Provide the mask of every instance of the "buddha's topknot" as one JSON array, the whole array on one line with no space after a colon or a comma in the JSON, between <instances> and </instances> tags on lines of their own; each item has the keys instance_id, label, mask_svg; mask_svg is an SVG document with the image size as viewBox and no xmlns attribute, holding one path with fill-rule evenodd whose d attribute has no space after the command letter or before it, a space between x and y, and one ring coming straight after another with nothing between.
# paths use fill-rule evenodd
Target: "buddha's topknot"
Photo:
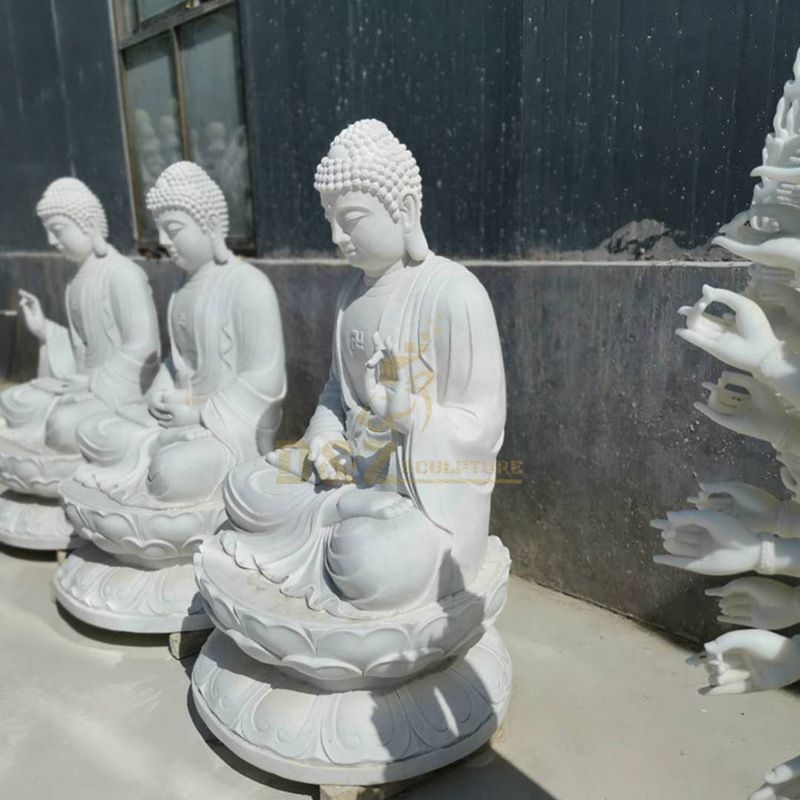
<instances>
[{"instance_id":1,"label":"buddha's topknot","mask_svg":"<svg viewBox=\"0 0 800 800\"><path fill-rule=\"evenodd\" d=\"M181 161L169 166L160 174L154 185L147 194L146 203L148 210L155 215L169 209L178 209L186 212L206 231L209 216L216 215L220 222L220 228L223 238L227 235L229 227L227 203L221 190L214 180L199 166L193 162Z\"/></svg>"},{"instance_id":2,"label":"buddha's topknot","mask_svg":"<svg viewBox=\"0 0 800 800\"><path fill-rule=\"evenodd\" d=\"M53 215L63 215L73 220L80 229L86 234L93 225L105 240L108 235L108 226L105 212L97 196L80 180L70 177L64 177L53 181L46 189L36 208L36 213L42 220Z\"/></svg>"},{"instance_id":3,"label":"buddha's topknot","mask_svg":"<svg viewBox=\"0 0 800 800\"><path fill-rule=\"evenodd\" d=\"M383 203L395 221L399 219L400 200L409 193L417 197L421 207L422 197L422 188L419 168L410 150L395 137L384 123L374 119L363 119L352 124L339 133L332 142L328 153L318 165L315 177L315 189L319 192L361 191L373 195Z\"/></svg>"}]
</instances>

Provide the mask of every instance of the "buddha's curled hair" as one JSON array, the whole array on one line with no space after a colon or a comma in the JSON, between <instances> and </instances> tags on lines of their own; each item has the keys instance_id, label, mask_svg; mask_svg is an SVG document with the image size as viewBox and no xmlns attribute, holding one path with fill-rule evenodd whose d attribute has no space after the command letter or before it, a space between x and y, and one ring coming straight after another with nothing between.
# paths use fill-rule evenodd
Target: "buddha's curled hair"
<instances>
[{"instance_id":1,"label":"buddha's curled hair","mask_svg":"<svg viewBox=\"0 0 800 800\"><path fill-rule=\"evenodd\" d=\"M43 220L50 216L61 215L68 217L86 234L92 225L97 229L104 239L108 237L108 227L106 215L102 205L96 195L81 181L72 177L64 177L55 180L48 186L36 207L36 213Z\"/></svg>"},{"instance_id":2,"label":"buddha's curled hair","mask_svg":"<svg viewBox=\"0 0 800 800\"><path fill-rule=\"evenodd\" d=\"M319 192L361 191L373 195L383 203L395 221L399 220L399 204L402 198L409 193L417 197L421 208L422 198L422 188L419 168L410 150L395 137L384 123L374 119L363 119L352 124L339 133L331 143L328 154L319 163L315 176L315 189Z\"/></svg>"}]
</instances>

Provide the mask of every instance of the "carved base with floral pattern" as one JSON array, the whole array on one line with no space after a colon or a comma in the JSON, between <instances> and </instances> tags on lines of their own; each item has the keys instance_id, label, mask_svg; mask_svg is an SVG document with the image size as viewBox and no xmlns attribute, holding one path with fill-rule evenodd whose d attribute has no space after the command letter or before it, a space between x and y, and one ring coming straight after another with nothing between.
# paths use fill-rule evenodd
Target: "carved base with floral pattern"
<instances>
[{"instance_id":1,"label":"carved base with floral pattern","mask_svg":"<svg viewBox=\"0 0 800 800\"><path fill-rule=\"evenodd\" d=\"M258 573L241 569L224 550L218 536L205 543L195 558L195 574L209 614L216 627L232 639L249 656L323 689L341 691L358 688L375 688L401 682L442 661L465 652L491 627L505 604L510 562L508 551L497 537L489 537L486 557L478 576L463 590L440 601L372 619L347 619L309 609L304 599L284 596L277 585Z\"/></svg>"},{"instance_id":2,"label":"carved base with floral pattern","mask_svg":"<svg viewBox=\"0 0 800 800\"><path fill-rule=\"evenodd\" d=\"M56 501L19 494L7 489L0 497L0 543L15 547L36 550L64 550L74 548L79 543L80 539L67 519L62 508Z\"/></svg>"},{"instance_id":3,"label":"carved base with floral pattern","mask_svg":"<svg viewBox=\"0 0 800 800\"><path fill-rule=\"evenodd\" d=\"M508 707L511 685L511 661L499 635L492 627L464 655L451 659L392 688L329 692L297 680L278 669L250 658L220 631L214 631L198 657L192 673L192 692L199 714L214 735L234 753L259 768L282 777L308 783L344 785L371 785L414 777L453 763L481 747L501 724Z\"/></svg>"},{"instance_id":4,"label":"carved base with floral pattern","mask_svg":"<svg viewBox=\"0 0 800 800\"><path fill-rule=\"evenodd\" d=\"M99 549L90 543L84 543L71 554L57 572L55 582L57 601L71 614L84 622L104 629L131 632L158 633L209 629L212 625L204 610L202 600L197 590L192 565L189 559L155 569L149 569L138 563L122 563L114 556Z\"/></svg>"},{"instance_id":5,"label":"carved base with floral pattern","mask_svg":"<svg viewBox=\"0 0 800 800\"><path fill-rule=\"evenodd\" d=\"M41 452L35 452L7 439L0 438L0 481L12 490L36 496L55 499L59 497L59 489L62 481L70 477L83 462L81 454L64 454L42 447Z\"/></svg>"}]
</instances>

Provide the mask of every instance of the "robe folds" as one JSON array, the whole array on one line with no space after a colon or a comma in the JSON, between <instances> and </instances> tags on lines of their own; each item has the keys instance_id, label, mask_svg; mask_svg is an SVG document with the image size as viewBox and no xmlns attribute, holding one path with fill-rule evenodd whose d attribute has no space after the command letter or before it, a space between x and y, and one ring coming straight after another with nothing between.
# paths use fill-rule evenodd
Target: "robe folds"
<instances>
[{"instance_id":1,"label":"robe folds","mask_svg":"<svg viewBox=\"0 0 800 800\"><path fill-rule=\"evenodd\" d=\"M273 439L282 417L281 403L286 393L283 337L277 297L269 280L252 265L237 260L220 269L215 279L205 286L198 297L193 311L197 353L197 369L187 363L176 346L172 298L168 314L176 386L187 391L200 409L201 424L231 451L236 463L257 457L273 447Z\"/></svg>"},{"instance_id":2,"label":"robe folds","mask_svg":"<svg viewBox=\"0 0 800 800\"><path fill-rule=\"evenodd\" d=\"M88 377L88 396L75 402L73 398L62 408L70 420L80 417L83 404L89 413L105 406L112 409L140 399L155 375L160 351L156 313L151 290L145 273L141 268L109 246L105 257L90 256L68 287L65 294L68 324L66 328L48 320L39 353L38 377L29 383L7 390L0 395L0 411L12 429L24 427L32 435L14 437L18 444L35 445L38 438L44 435L43 424L52 412L58 415L64 390L63 380L74 374Z\"/></svg>"},{"instance_id":3,"label":"robe folds","mask_svg":"<svg viewBox=\"0 0 800 800\"><path fill-rule=\"evenodd\" d=\"M391 339L399 353L394 377L413 394L406 434L392 429L389 474L399 477L383 488L410 497L426 536L443 537L448 553L459 570L462 587L478 573L487 545L491 493L495 482L495 459L503 440L506 409L505 379L499 336L491 302L479 281L464 267L431 253L421 264L404 268L387 301L377 330L384 342ZM256 569L280 584L284 594L304 597L310 606L341 616L362 616L360 611L342 602L330 569L337 532L320 522L320 508L338 493L364 490L370 483L356 475L356 487L326 488L281 478L272 467L245 465L234 470L226 482L226 498L238 508L248 532L231 529L223 533L223 546L241 567ZM360 407L343 369L341 325L344 310L355 295L363 276L359 269L348 278L338 298L330 375L304 437L307 443L316 433L341 433L350 443L364 437L361 427L372 413ZM264 492L263 514L238 502L254 495L245 483ZM390 574L392 554L387 550L385 563L376 566ZM428 565L433 583L441 561ZM353 558L354 573L366 565L363 559ZM333 555L338 566L343 560Z\"/></svg>"},{"instance_id":4,"label":"robe folds","mask_svg":"<svg viewBox=\"0 0 800 800\"><path fill-rule=\"evenodd\" d=\"M286 392L283 337L277 298L269 280L252 265L236 260L221 267L200 287L191 309L193 362L180 349L176 328L175 296L171 298L168 313L172 370L161 369L153 390L181 389L199 411L200 423L182 427L160 427L144 404L124 408L112 417L95 417L80 427L81 448L89 463L77 470L75 481L100 490L121 504L144 507L167 507L208 500L217 494L223 477L233 465L258 456L270 449L282 417L281 404ZM96 453L119 453L104 464L93 463ZM192 467L202 465L203 474L193 476Z\"/></svg>"}]
</instances>

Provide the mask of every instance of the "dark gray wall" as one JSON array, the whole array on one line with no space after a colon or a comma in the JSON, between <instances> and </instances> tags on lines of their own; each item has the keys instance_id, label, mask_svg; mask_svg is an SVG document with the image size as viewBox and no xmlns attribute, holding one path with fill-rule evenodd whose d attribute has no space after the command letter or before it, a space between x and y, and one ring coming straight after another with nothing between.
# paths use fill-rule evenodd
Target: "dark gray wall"
<instances>
[{"instance_id":1,"label":"dark gray wall","mask_svg":"<svg viewBox=\"0 0 800 800\"><path fill-rule=\"evenodd\" d=\"M131 212L108 7L106 0L0 0L0 193L0 251L46 250L46 241L35 212L36 203L49 182L61 176L74 175L88 184L103 202L109 220L112 240L124 252L132 247Z\"/></svg>"},{"instance_id":2,"label":"dark gray wall","mask_svg":"<svg viewBox=\"0 0 800 800\"><path fill-rule=\"evenodd\" d=\"M763 139L800 40L800 3L784 0L396 0L239 0L244 82L253 169L258 251L263 255L330 252L312 184L314 167L334 135L346 124L366 115L383 118L411 147L421 165L425 191L425 225L437 250L465 257L506 257L591 247L631 220L652 217L663 221L692 243L709 235L747 203L753 186L747 173L759 160ZM107 0L0 0L0 250L39 250L44 242L32 209L47 181L72 172L90 183L107 206L115 242L125 251L131 246L130 210Z\"/></svg>"},{"instance_id":3,"label":"dark gray wall","mask_svg":"<svg viewBox=\"0 0 800 800\"><path fill-rule=\"evenodd\" d=\"M774 489L778 484L769 449L720 429L692 409L692 402L701 397L700 380L715 378L722 367L674 337L678 305L698 299L703 283L740 289L746 277L741 267L667 266L634 262L620 266L487 266L474 269L491 296L499 323L508 379L508 419L499 475L506 481L495 489L492 527L511 549L516 573L630 615L648 623L694 639L709 638L717 629L713 603L702 595L702 587L718 583L654 565L650 557L661 549L658 533L647 526L650 518L684 506L686 497L696 490L695 474L707 479L743 479ZM346 267L260 262L279 294L286 340L289 389L281 438L292 441L302 434L328 372L334 297ZM40 295L47 312L61 319L61 291L74 270L53 257L0 257L0 299L7 308L20 284ZM31 376L36 350L21 324L0 318L0 356L15 380ZM168 262L146 262L161 313L180 276Z\"/></svg>"}]
</instances>

